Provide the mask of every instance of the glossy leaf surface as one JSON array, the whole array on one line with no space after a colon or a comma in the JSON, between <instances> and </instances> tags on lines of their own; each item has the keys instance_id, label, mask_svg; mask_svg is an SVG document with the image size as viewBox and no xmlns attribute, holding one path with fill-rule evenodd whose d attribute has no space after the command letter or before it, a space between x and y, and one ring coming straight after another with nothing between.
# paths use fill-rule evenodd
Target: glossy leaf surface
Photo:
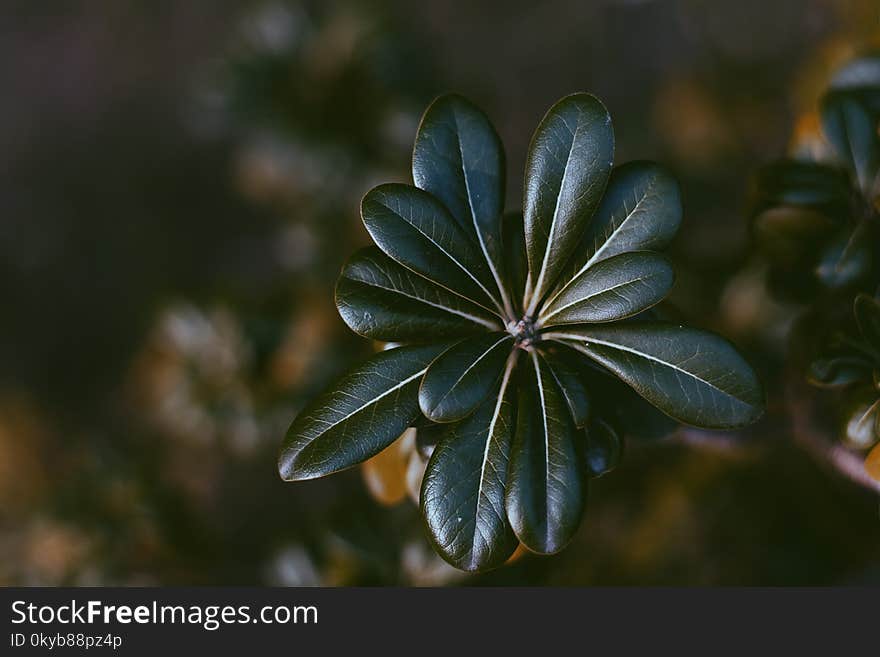
<instances>
[{"instance_id":1,"label":"glossy leaf surface","mask_svg":"<svg viewBox=\"0 0 880 657\"><path fill-rule=\"evenodd\" d=\"M451 422L465 417L475 410L495 386L513 346L513 337L507 333L491 333L463 340L438 357L429 367L419 388L419 404L423 414L433 422Z\"/></svg>"},{"instance_id":2,"label":"glossy leaf surface","mask_svg":"<svg viewBox=\"0 0 880 657\"><path fill-rule=\"evenodd\" d=\"M498 318L485 309L411 271L390 258L374 246L365 248L355 254L344 267L336 288L336 305L344 321L356 333L376 340L409 342L459 337L501 327Z\"/></svg>"},{"instance_id":3,"label":"glossy leaf surface","mask_svg":"<svg viewBox=\"0 0 880 657\"><path fill-rule=\"evenodd\" d=\"M587 483L575 437L576 431L564 398L547 366L537 354L531 353L521 383L513 451L511 456L506 504L508 517L519 540L532 551L546 554L558 552L571 540L581 521L587 493Z\"/></svg>"},{"instance_id":4,"label":"glossy leaf surface","mask_svg":"<svg viewBox=\"0 0 880 657\"><path fill-rule=\"evenodd\" d=\"M402 347L379 353L343 377L326 392L318 397L297 416L287 433L279 459L279 470L284 480L311 479L344 469L370 458L396 440L419 414L418 399L419 382L430 362L448 346L442 345Z\"/></svg>"},{"instance_id":5,"label":"glossy leaf surface","mask_svg":"<svg viewBox=\"0 0 880 657\"><path fill-rule=\"evenodd\" d=\"M422 486L421 505L431 538L441 555L452 564L464 570L484 570L503 564L519 544L508 521L504 503L508 465L514 429L514 392L510 387L512 362L496 391L470 417L452 426L433 454L428 464Z\"/></svg>"},{"instance_id":6,"label":"glossy leaf surface","mask_svg":"<svg viewBox=\"0 0 880 657\"><path fill-rule=\"evenodd\" d=\"M565 324L610 322L630 317L658 303L669 293L674 281L674 272L668 260L662 255L649 252L635 252L621 254L597 263L586 269L562 289L542 312L539 322L547 327Z\"/></svg>"},{"instance_id":7,"label":"glossy leaf surface","mask_svg":"<svg viewBox=\"0 0 880 657\"><path fill-rule=\"evenodd\" d=\"M582 356L572 349L561 344L554 344L551 349L542 349L541 353L560 390L565 398L574 423L577 428L585 427L591 416L591 398L577 361Z\"/></svg>"},{"instance_id":8,"label":"glossy leaf surface","mask_svg":"<svg viewBox=\"0 0 880 657\"><path fill-rule=\"evenodd\" d=\"M659 409L682 422L708 428L732 428L752 423L762 415L764 406L763 392L755 372L727 341L714 334L673 324L646 322L633 322L606 327L602 326L576 327L556 335L561 339L574 341L577 348L614 373Z\"/></svg>"},{"instance_id":9,"label":"glossy leaf surface","mask_svg":"<svg viewBox=\"0 0 880 657\"><path fill-rule=\"evenodd\" d=\"M485 260L475 244L438 200L426 192L406 185L392 183L378 186L367 193L362 202L362 216L364 224L377 246L394 260L447 289L485 305L493 298L488 286L493 285Z\"/></svg>"},{"instance_id":10,"label":"glossy leaf surface","mask_svg":"<svg viewBox=\"0 0 880 657\"><path fill-rule=\"evenodd\" d=\"M674 178L662 167L652 162L636 161L618 166L613 170L601 203L586 230L558 286L556 291L586 269L596 263L619 254L635 251L650 250L656 251L665 248L675 235L680 225L682 213L679 187Z\"/></svg>"},{"instance_id":11,"label":"glossy leaf surface","mask_svg":"<svg viewBox=\"0 0 880 657\"><path fill-rule=\"evenodd\" d=\"M552 287L581 238L589 220L601 200L613 162L614 140L610 116L601 101L588 94L581 93L566 97L553 106L543 118L532 139L526 165L524 203L524 229L530 273L533 284L532 296L526 314L533 315L541 299Z\"/></svg>"},{"instance_id":12,"label":"glossy leaf surface","mask_svg":"<svg viewBox=\"0 0 880 657\"><path fill-rule=\"evenodd\" d=\"M729 343L710 333L684 328L658 305L673 285L673 268L661 254L682 222L680 192L672 176L655 163L635 162L612 169L614 138L609 114L595 97L582 93L563 98L548 111L534 134L527 154L522 211L504 212L505 164L501 142L484 113L460 96L442 96L427 109L418 130L412 161L414 186L387 183L368 192L362 202L362 220L376 245L357 252L346 264L336 287L336 304L346 324L360 335L395 345L351 371L304 410L292 423L279 458L279 472L288 481L325 475L373 457L406 431L406 437L363 469L376 497L389 503L417 495L434 546L446 561L464 570L484 570L504 564L518 547L540 553L554 553L570 542L582 519L590 478L608 472L620 460L624 438L660 438L679 425L672 418L709 428L736 427L756 420L763 410L763 393L753 371ZM779 268L788 276L807 271L805 287L819 285L815 267L829 236L850 233L850 174L835 166L792 167L785 165L761 187L755 212L768 213L781 206L797 212L771 216L770 233L781 235L796 267ZM832 273L849 270L849 249L828 253ZM806 180L821 181L821 190L813 195Z\"/></svg>"},{"instance_id":13,"label":"glossy leaf surface","mask_svg":"<svg viewBox=\"0 0 880 657\"><path fill-rule=\"evenodd\" d=\"M435 100L424 113L416 138L413 153L413 179L416 186L430 193L442 202L459 223L476 241L490 266L496 286L503 285L501 275L502 266L501 225L503 211L505 182L505 158L500 138L483 112L461 96L445 95Z\"/></svg>"}]
</instances>

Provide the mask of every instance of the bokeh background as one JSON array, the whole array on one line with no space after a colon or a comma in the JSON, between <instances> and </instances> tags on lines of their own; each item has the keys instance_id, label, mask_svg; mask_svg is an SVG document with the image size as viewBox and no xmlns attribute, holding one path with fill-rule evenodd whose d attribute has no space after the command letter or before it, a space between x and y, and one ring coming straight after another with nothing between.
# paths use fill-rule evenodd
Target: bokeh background
<instances>
[{"instance_id":1,"label":"bokeh background","mask_svg":"<svg viewBox=\"0 0 880 657\"><path fill-rule=\"evenodd\" d=\"M758 166L783 154L799 113L813 106L832 67L874 42L880 11L874 1L792 0L615 0L363 2L349 1L36 2L11 0L0 15L0 584L257 584L814 585L880 582L880 517L877 494L852 482L805 450L779 397L791 311L768 300L746 228L749 182ZM410 150L420 114L435 95L460 92L487 110L504 140L508 158L508 208L519 207L526 147L535 125L555 99L581 89L601 96L615 120L618 162L644 157L668 164L682 183L686 219L672 252L679 274L673 300L690 321L736 339L761 370L771 394L768 417L744 434L711 434L685 430L657 444L631 446L621 468L595 482L585 522L572 545L555 558L522 557L505 568L476 577L460 574L431 553L413 502L381 503L358 468L321 481L282 484L274 465L283 433L305 401L375 347L347 331L332 305L334 279L348 254L367 239L357 214L360 196L378 182L408 179Z\"/></svg>"}]
</instances>

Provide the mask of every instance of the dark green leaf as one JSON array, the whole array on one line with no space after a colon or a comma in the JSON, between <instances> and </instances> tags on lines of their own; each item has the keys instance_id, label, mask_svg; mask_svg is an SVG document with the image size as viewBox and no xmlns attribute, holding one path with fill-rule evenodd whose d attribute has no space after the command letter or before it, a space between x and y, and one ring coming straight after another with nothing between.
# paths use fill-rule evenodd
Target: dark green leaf
<instances>
[{"instance_id":1,"label":"dark green leaf","mask_svg":"<svg viewBox=\"0 0 880 657\"><path fill-rule=\"evenodd\" d=\"M826 246L816 267L816 274L819 279L826 287L834 289L854 285L866 279L872 270L872 245L870 227L868 221L862 221L851 231L842 231Z\"/></svg>"},{"instance_id":2,"label":"dark green leaf","mask_svg":"<svg viewBox=\"0 0 880 657\"><path fill-rule=\"evenodd\" d=\"M810 364L809 373L809 381L815 385L823 387L843 387L854 383L867 381L871 380L871 364L863 358L839 356L835 357L814 359Z\"/></svg>"},{"instance_id":3,"label":"dark green leaf","mask_svg":"<svg viewBox=\"0 0 880 657\"><path fill-rule=\"evenodd\" d=\"M599 477L609 472L616 467L622 459L624 446L622 434L609 423L601 419L597 419L590 427L586 434L587 443L586 452L586 462L588 470L594 477Z\"/></svg>"},{"instance_id":4,"label":"dark green leaf","mask_svg":"<svg viewBox=\"0 0 880 657\"><path fill-rule=\"evenodd\" d=\"M646 442L657 441L668 437L674 433L680 426L679 422L660 411L651 403L627 386L623 386L613 403L611 416L615 419L616 425L621 427L626 438Z\"/></svg>"},{"instance_id":5,"label":"dark green leaf","mask_svg":"<svg viewBox=\"0 0 880 657\"><path fill-rule=\"evenodd\" d=\"M662 167L652 162L636 161L617 166L612 172L601 203L566 268L557 289L597 262L622 253L645 250L659 251L665 248L675 235L680 225L682 212L679 188L674 178Z\"/></svg>"},{"instance_id":6,"label":"dark green leaf","mask_svg":"<svg viewBox=\"0 0 880 657\"><path fill-rule=\"evenodd\" d=\"M424 416L435 422L450 422L462 419L474 411L483 401L495 385L514 344L511 334L496 332L463 340L438 357L429 367L419 389L419 404Z\"/></svg>"},{"instance_id":7,"label":"dark green leaf","mask_svg":"<svg viewBox=\"0 0 880 657\"><path fill-rule=\"evenodd\" d=\"M752 423L762 415L764 408L763 390L754 371L730 343L714 334L677 325L655 322L633 322L609 326L593 326L573 327L545 337L575 341L573 346L606 367L658 408L679 421L706 428L734 428Z\"/></svg>"},{"instance_id":8,"label":"dark green leaf","mask_svg":"<svg viewBox=\"0 0 880 657\"><path fill-rule=\"evenodd\" d=\"M410 186L393 183L378 186L367 193L362 202L362 217L367 230L380 249L399 263L447 289L464 295L481 305L495 301L487 286L494 286L485 260L474 243L438 200L426 192Z\"/></svg>"},{"instance_id":9,"label":"dark green leaf","mask_svg":"<svg viewBox=\"0 0 880 657\"><path fill-rule=\"evenodd\" d=\"M542 298L552 287L581 238L589 220L601 200L611 169L614 150L614 139L610 116L602 103L590 94L580 93L564 98L553 106L544 117L533 136L527 157L524 200L524 227L532 290L526 314L533 316Z\"/></svg>"},{"instance_id":10,"label":"dark green leaf","mask_svg":"<svg viewBox=\"0 0 880 657\"><path fill-rule=\"evenodd\" d=\"M754 217L753 224L756 241L759 247L777 264L796 266L811 261L827 237L840 225L826 214L806 207L781 205L770 207Z\"/></svg>"},{"instance_id":11,"label":"dark green leaf","mask_svg":"<svg viewBox=\"0 0 880 657\"><path fill-rule=\"evenodd\" d=\"M514 446L511 454L506 504L508 518L519 540L533 552L547 554L559 551L570 541L581 521L586 500L587 483L582 462L583 455L575 443L575 429L564 398L547 366L536 353L532 352L521 383Z\"/></svg>"},{"instance_id":12,"label":"dark green leaf","mask_svg":"<svg viewBox=\"0 0 880 657\"><path fill-rule=\"evenodd\" d=\"M528 262L527 258L522 213L511 212L504 215L502 227L502 239L504 250L504 272L505 280L508 286L508 292L514 307L518 311L523 311L525 301L524 298L528 273Z\"/></svg>"},{"instance_id":13,"label":"dark green leaf","mask_svg":"<svg viewBox=\"0 0 880 657\"><path fill-rule=\"evenodd\" d=\"M427 462L439 442L448 434L453 425L433 423L420 414L423 422L417 429L416 442L416 448L421 457Z\"/></svg>"},{"instance_id":14,"label":"dark green leaf","mask_svg":"<svg viewBox=\"0 0 880 657\"><path fill-rule=\"evenodd\" d=\"M413 152L413 178L416 186L429 192L445 204L453 216L479 246L484 255L499 289L503 289L501 274L503 263L501 244L501 219L503 211L505 179L505 160L501 141L485 114L466 99L456 95L445 95L435 100L425 112L418 130Z\"/></svg>"},{"instance_id":15,"label":"dark green leaf","mask_svg":"<svg viewBox=\"0 0 880 657\"><path fill-rule=\"evenodd\" d=\"M580 352L575 352L580 359L577 363L591 396L593 407L600 410L602 416L614 426L621 429L625 437L640 441L655 441L667 437L679 427L679 423L656 408L608 370ZM647 310L646 315L653 312Z\"/></svg>"},{"instance_id":16,"label":"dark green leaf","mask_svg":"<svg viewBox=\"0 0 880 657\"><path fill-rule=\"evenodd\" d=\"M630 317L660 302L668 293L674 283L674 272L668 260L660 254L643 251L621 254L598 262L586 269L563 288L542 311L538 321L539 325L548 327L565 324L609 322Z\"/></svg>"},{"instance_id":17,"label":"dark green leaf","mask_svg":"<svg viewBox=\"0 0 880 657\"><path fill-rule=\"evenodd\" d=\"M877 117L856 93L844 90L830 92L823 98L821 112L822 127L827 138L833 145L838 154L855 173L860 187L865 192L869 192L874 184L880 162L880 139L877 132L878 126Z\"/></svg>"},{"instance_id":18,"label":"dark green leaf","mask_svg":"<svg viewBox=\"0 0 880 657\"><path fill-rule=\"evenodd\" d=\"M542 348L541 352L556 382L565 398L576 427L581 428L585 427L591 417L591 399L583 378L581 370L578 366L578 361L584 357L572 349L560 343L551 343L550 347Z\"/></svg>"},{"instance_id":19,"label":"dark green leaf","mask_svg":"<svg viewBox=\"0 0 880 657\"><path fill-rule=\"evenodd\" d=\"M788 159L775 162L761 168L756 181L756 197L754 202L755 210L759 212L767 208L782 205L809 208L834 217L845 215L849 207L851 187L851 181L848 173L839 166L834 166L824 163Z\"/></svg>"},{"instance_id":20,"label":"dark green leaf","mask_svg":"<svg viewBox=\"0 0 880 657\"><path fill-rule=\"evenodd\" d=\"M337 383L307 406L294 421L287 433L279 459L279 472L284 480L304 480L322 476L347 468L375 455L394 441L419 416L418 397L419 382L430 362L449 345L432 345L415 347L401 347L379 353L340 379Z\"/></svg>"},{"instance_id":21,"label":"dark green leaf","mask_svg":"<svg viewBox=\"0 0 880 657\"><path fill-rule=\"evenodd\" d=\"M371 246L358 251L344 267L336 288L336 304L342 318L351 329L362 336L384 341L421 342L436 339L460 337L482 331L502 328L497 317L485 309L437 285L402 266L381 252L377 247Z\"/></svg>"},{"instance_id":22,"label":"dark green leaf","mask_svg":"<svg viewBox=\"0 0 880 657\"><path fill-rule=\"evenodd\" d=\"M861 333L866 342L872 347L876 349L880 349L880 300L862 293L856 297L854 304L854 313Z\"/></svg>"},{"instance_id":23,"label":"dark green leaf","mask_svg":"<svg viewBox=\"0 0 880 657\"><path fill-rule=\"evenodd\" d=\"M421 414L409 425L413 428L418 429L423 429L435 427L440 426L435 423L431 422L429 419L424 417L425 416ZM394 348L393 346L388 348Z\"/></svg>"},{"instance_id":24,"label":"dark green leaf","mask_svg":"<svg viewBox=\"0 0 880 657\"><path fill-rule=\"evenodd\" d=\"M509 457L514 427L513 408L513 391L508 386L513 365L511 359L499 388L469 418L452 426L435 450L428 464L422 485L421 506L433 542L442 556L456 567L466 570L484 570L503 564L516 548L518 542L507 519L504 502Z\"/></svg>"}]
</instances>

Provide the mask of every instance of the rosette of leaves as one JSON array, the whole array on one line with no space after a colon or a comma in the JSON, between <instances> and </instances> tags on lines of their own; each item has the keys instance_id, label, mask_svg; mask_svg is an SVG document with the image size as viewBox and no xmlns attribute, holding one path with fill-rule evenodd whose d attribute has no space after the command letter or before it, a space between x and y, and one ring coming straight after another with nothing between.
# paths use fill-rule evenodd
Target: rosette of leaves
<instances>
[{"instance_id":1,"label":"rosette of leaves","mask_svg":"<svg viewBox=\"0 0 880 657\"><path fill-rule=\"evenodd\" d=\"M614 138L610 116L599 99L581 92L562 99L547 112L533 136L527 157L522 213L504 213L505 159L500 139L485 115L465 99L452 95L438 98L427 110L418 129L413 154L413 185L385 184L372 189L362 200L362 219L375 244L358 252L346 263L336 289L336 306L347 325L364 337L398 344L359 365L303 410L290 427L280 454L279 471L284 480L312 479L345 469L380 452L412 425L436 438L421 486L421 507L433 545L446 560L464 570L483 570L503 564L520 543L535 553L557 553L573 537L585 508L589 478L611 466L620 455L621 435L608 413L609 378L619 380L672 419L701 427L727 429L752 423L763 413L764 394L753 370L731 344L715 334L656 319L650 309L667 295L673 283L673 268L661 252L678 230L682 211L676 181L656 163L632 162L612 169Z\"/></svg>"},{"instance_id":2,"label":"rosette of leaves","mask_svg":"<svg viewBox=\"0 0 880 657\"><path fill-rule=\"evenodd\" d=\"M877 255L878 169L880 165L880 137L877 130L880 113L880 56L872 55L854 61L837 73L820 102L819 117L821 147L766 166L757 177L753 213L753 227L758 245L768 256L770 262L769 285L776 296L787 300L809 301L818 294L868 289L876 277Z\"/></svg>"}]
</instances>

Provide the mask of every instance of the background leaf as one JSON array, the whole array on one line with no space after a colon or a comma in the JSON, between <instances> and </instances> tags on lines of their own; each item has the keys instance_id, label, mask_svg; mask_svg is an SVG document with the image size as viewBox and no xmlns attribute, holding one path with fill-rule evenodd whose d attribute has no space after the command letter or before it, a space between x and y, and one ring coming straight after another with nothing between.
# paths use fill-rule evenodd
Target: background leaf
<instances>
[{"instance_id":1,"label":"background leaf","mask_svg":"<svg viewBox=\"0 0 880 657\"><path fill-rule=\"evenodd\" d=\"M435 422L449 422L461 419L475 410L487 396L501 375L508 356L513 346L513 339L510 334L496 332L463 340L438 357L428 368L419 389L419 404L424 416Z\"/></svg>"},{"instance_id":2,"label":"background leaf","mask_svg":"<svg viewBox=\"0 0 880 657\"><path fill-rule=\"evenodd\" d=\"M669 292L674 282L674 272L668 260L660 254L648 252L621 253L586 269L559 292L551 303L542 310L538 323L547 327L563 324L609 322L630 317L662 301Z\"/></svg>"},{"instance_id":3,"label":"background leaf","mask_svg":"<svg viewBox=\"0 0 880 657\"><path fill-rule=\"evenodd\" d=\"M419 414L417 393L420 379L430 362L449 345L438 345L396 348L379 353L343 377L326 392L319 396L296 417L287 433L279 459L279 471L283 479L288 481L316 478L350 467L376 454L397 439Z\"/></svg>"},{"instance_id":4,"label":"background leaf","mask_svg":"<svg viewBox=\"0 0 880 657\"><path fill-rule=\"evenodd\" d=\"M606 367L662 411L680 421L702 427L723 429L747 425L757 420L765 410L763 390L754 371L730 343L715 334L677 325L656 322L632 322L618 325L574 327L552 337L577 341L573 346Z\"/></svg>"},{"instance_id":5,"label":"background leaf","mask_svg":"<svg viewBox=\"0 0 880 657\"><path fill-rule=\"evenodd\" d=\"M508 517L519 540L532 551L545 554L558 552L571 540L581 521L586 501L587 487L582 458L575 441L575 429L564 398L547 366L536 353L532 351L521 380L514 445L511 457L506 504Z\"/></svg>"},{"instance_id":6,"label":"background leaf","mask_svg":"<svg viewBox=\"0 0 880 657\"><path fill-rule=\"evenodd\" d=\"M587 467L592 476L599 477L609 472L619 465L623 456L624 446L623 437L617 429L610 423L600 418L593 422L585 433L587 446L585 455Z\"/></svg>"},{"instance_id":7,"label":"background leaf","mask_svg":"<svg viewBox=\"0 0 880 657\"><path fill-rule=\"evenodd\" d=\"M428 464L423 483L421 499L422 509L432 540L440 554L453 565L464 570L484 570L503 564L519 544L507 519L504 501L509 456L514 430L513 398L516 393L508 387L513 364L511 360L499 388L469 418L452 426L435 450Z\"/></svg>"},{"instance_id":8,"label":"background leaf","mask_svg":"<svg viewBox=\"0 0 880 657\"><path fill-rule=\"evenodd\" d=\"M786 159L766 165L760 169L756 178L754 206L757 212L781 205L809 208L836 218L846 218L849 210L851 190L851 180L848 172L836 164Z\"/></svg>"},{"instance_id":9,"label":"background leaf","mask_svg":"<svg viewBox=\"0 0 880 657\"><path fill-rule=\"evenodd\" d=\"M868 221L861 221L854 229L841 231L827 243L816 266L816 274L823 284L830 288L842 288L863 282L871 273L873 266L873 232Z\"/></svg>"},{"instance_id":10,"label":"background leaf","mask_svg":"<svg viewBox=\"0 0 880 657\"><path fill-rule=\"evenodd\" d=\"M836 356L838 357L818 358L813 360L809 366L809 374L808 378L811 384L821 387L844 387L854 383L867 381L871 380L872 365L866 358L856 357Z\"/></svg>"},{"instance_id":11,"label":"background leaf","mask_svg":"<svg viewBox=\"0 0 880 657\"><path fill-rule=\"evenodd\" d=\"M580 93L564 97L548 111L533 136L526 162L524 204L524 228L530 273L534 288L526 313L532 316L545 293L550 290L582 236L589 220L601 200L612 166L614 150L614 139L610 116L602 103L592 95Z\"/></svg>"},{"instance_id":12,"label":"background leaf","mask_svg":"<svg viewBox=\"0 0 880 657\"><path fill-rule=\"evenodd\" d=\"M778 266L801 267L808 266L813 262L824 243L839 227L839 223L826 214L806 207L779 205L767 209L754 217L752 224L757 246Z\"/></svg>"},{"instance_id":13,"label":"background leaf","mask_svg":"<svg viewBox=\"0 0 880 657\"><path fill-rule=\"evenodd\" d=\"M880 91L880 54L875 53L865 54L846 63L834 73L828 86L833 89L872 90L876 93Z\"/></svg>"},{"instance_id":14,"label":"background leaf","mask_svg":"<svg viewBox=\"0 0 880 657\"><path fill-rule=\"evenodd\" d=\"M877 116L862 100L857 93L849 91L831 91L822 99L821 116L823 130L826 136L845 163L853 169L862 192L871 192L880 163L880 138L877 133L878 123Z\"/></svg>"},{"instance_id":15,"label":"background leaf","mask_svg":"<svg viewBox=\"0 0 880 657\"><path fill-rule=\"evenodd\" d=\"M880 349L880 301L873 297L863 294L859 294L856 298L854 304L854 314L861 333L866 342L874 349Z\"/></svg>"},{"instance_id":16,"label":"background leaf","mask_svg":"<svg viewBox=\"0 0 880 657\"><path fill-rule=\"evenodd\" d=\"M340 315L351 329L362 336L384 341L419 342L460 337L489 329L501 328L497 317L485 309L435 284L397 263L373 245L359 251L345 264L336 288L335 299Z\"/></svg>"}]
</instances>

